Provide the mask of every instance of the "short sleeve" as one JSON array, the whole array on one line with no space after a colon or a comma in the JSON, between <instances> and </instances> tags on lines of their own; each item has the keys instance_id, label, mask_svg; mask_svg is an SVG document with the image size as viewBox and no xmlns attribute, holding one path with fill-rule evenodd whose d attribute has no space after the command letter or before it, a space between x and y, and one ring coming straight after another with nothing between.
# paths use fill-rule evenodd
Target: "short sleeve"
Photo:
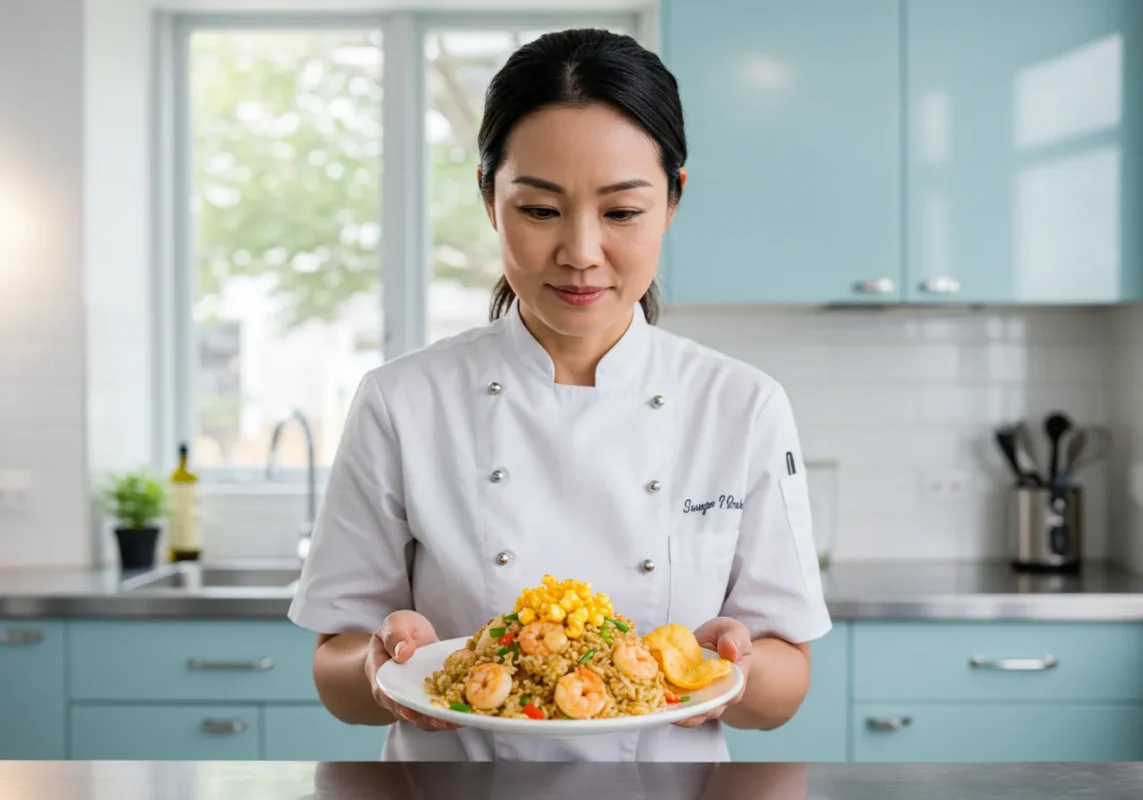
<instances>
[{"instance_id":1,"label":"short sleeve","mask_svg":"<svg viewBox=\"0 0 1143 800\"><path fill-rule=\"evenodd\" d=\"M825 603L812 528L806 471L792 409L784 389L775 383L752 426L746 495L728 589L721 613L745 624L754 639L772 635L797 644L819 638L831 629L832 623Z\"/></svg>"},{"instance_id":2,"label":"short sleeve","mask_svg":"<svg viewBox=\"0 0 1143 800\"><path fill-rule=\"evenodd\" d=\"M320 633L373 632L390 612L412 607L410 571L414 543L406 519L399 443L374 374L370 373L361 381L350 407L339 446L334 458L299 585L287 616L297 625Z\"/></svg>"}]
</instances>

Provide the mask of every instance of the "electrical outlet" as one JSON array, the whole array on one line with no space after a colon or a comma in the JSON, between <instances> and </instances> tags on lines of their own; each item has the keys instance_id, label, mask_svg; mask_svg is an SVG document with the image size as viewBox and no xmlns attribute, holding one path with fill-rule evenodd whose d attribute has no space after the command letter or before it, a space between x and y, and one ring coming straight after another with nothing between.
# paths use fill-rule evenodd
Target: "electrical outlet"
<instances>
[{"instance_id":1,"label":"electrical outlet","mask_svg":"<svg viewBox=\"0 0 1143 800\"><path fill-rule=\"evenodd\" d=\"M924 499L932 501L955 501L960 500L970 493L972 487L968 473L963 470L952 469L945 472L935 472L922 476L922 492Z\"/></svg>"},{"instance_id":2,"label":"electrical outlet","mask_svg":"<svg viewBox=\"0 0 1143 800\"><path fill-rule=\"evenodd\" d=\"M31 472L24 470L0 470L0 512L25 512L28 507L28 500L31 487Z\"/></svg>"}]
</instances>

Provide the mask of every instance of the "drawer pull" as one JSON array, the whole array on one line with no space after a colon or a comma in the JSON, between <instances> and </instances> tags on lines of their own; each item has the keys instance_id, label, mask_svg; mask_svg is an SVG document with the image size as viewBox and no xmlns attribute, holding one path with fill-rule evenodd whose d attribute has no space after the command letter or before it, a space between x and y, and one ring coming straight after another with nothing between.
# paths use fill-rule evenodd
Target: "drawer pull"
<instances>
[{"instance_id":1,"label":"drawer pull","mask_svg":"<svg viewBox=\"0 0 1143 800\"><path fill-rule=\"evenodd\" d=\"M904 716L896 717L869 717L866 721L867 728L874 731L894 731L899 730L912 724L912 717Z\"/></svg>"},{"instance_id":2,"label":"drawer pull","mask_svg":"<svg viewBox=\"0 0 1143 800\"><path fill-rule=\"evenodd\" d=\"M895 283L890 278L880 278L876 279L859 281L853 287L855 292L863 294L888 294L893 293L896 289Z\"/></svg>"},{"instance_id":3,"label":"drawer pull","mask_svg":"<svg viewBox=\"0 0 1143 800\"><path fill-rule=\"evenodd\" d=\"M960 283L956 279L948 277L937 277L923 281L919 287L921 291L932 294L953 294L960 291Z\"/></svg>"},{"instance_id":4,"label":"drawer pull","mask_svg":"<svg viewBox=\"0 0 1143 800\"><path fill-rule=\"evenodd\" d=\"M188 668L195 671L209 670L232 671L266 671L273 668L275 662L270 658L264 658L252 661L214 661L192 658L188 662Z\"/></svg>"},{"instance_id":5,"label":"drawer pull","mask_svg":"<svg viewBox=\"0 0 1143 800\"><path fill-rule=\"evenodd\" d=\"M40 630L29 629L25 630L10 630L0 631L0 645L9 646L29 646L38 644L43 641L43 634Z\"/></svg>"},{"instance_id":6,"label":"drawer pull","mask_svg":"<svg viewBox=\"0 0 1143 800\"><path fill-rule=\"evenodd\" d=\"M203 721L203 729L205 733L212 735L227 735L243 733L248 729L249 725L245 720L241 719L219 720L221 719L207 719Z\"/></svg>"},{"instance_id":7,"label":"drawer pull","mask_svg":"<svg viewBox=\"0 0 1143 800\"><path fill-rule=\"evenodd\" d=\"M1045 671L1056 667L1059 663L1057 658L1050 654L1041 659L1002 659L992 660L974 655L969 659L969 665L976 669L988 669L1002 671Z\"/></svg>"}]
</instances>

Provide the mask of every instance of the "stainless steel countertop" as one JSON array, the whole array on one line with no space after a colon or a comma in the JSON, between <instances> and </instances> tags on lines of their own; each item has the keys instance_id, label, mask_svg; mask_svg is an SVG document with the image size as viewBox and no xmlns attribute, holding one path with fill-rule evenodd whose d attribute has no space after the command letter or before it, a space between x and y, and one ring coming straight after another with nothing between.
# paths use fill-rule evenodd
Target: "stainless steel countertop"
<instances>
[{"instance_id":1,"label":"stainless steel countertop","mask_svg":"<svg viewBox=\"0 0 1143 800\"><path fill-rule=\"evenodd\" d=\"M94 797L121 800L196 800L207 796L215 800L278 799L354 800L360 798L451 800L458 797L567 800L588 797L659 798L670 800L883 800L887 798L923 798L927 800L1070 800L1074 799L1135 800L1143 795L1143 764L994 764L934 765L848 764L830 765L768 764L582 764L489 763L485 764L213 762L0 762L0 796L34 800L89 800Z\"/></svg>"},{"instance_id":2,"label":"stainless steel countertop","mask_svg":"<svg viewBox=\"0 0 1143 800\"><path fill-rule=\"evenodd\" d=\"M839 621L850 619L1143 621L1143 575L1131 574L1103 564L1088 564L1078 576L1028 575L1014 573L1006 564L880 562L835 564L823 571L823 585L832 616ZM9 570L0 570L0 618L27 617L175 617L284 618L293 595L292 588L218 588L196 591L159 589L128 593L121 590L121 577L116 570Z\"/></svg>"}]
</instances>

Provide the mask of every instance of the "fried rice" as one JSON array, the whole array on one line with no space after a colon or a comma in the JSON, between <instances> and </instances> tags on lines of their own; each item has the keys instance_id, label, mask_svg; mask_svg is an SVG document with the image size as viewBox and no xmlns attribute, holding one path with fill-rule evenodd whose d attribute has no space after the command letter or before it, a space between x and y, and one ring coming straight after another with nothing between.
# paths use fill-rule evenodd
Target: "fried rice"
<instances>
[{"instance_id":1,"label":"fried rice","mask_svg":"<svg viewBox=\"0 0 1143 800\"><path fill-rule=\"evenodd\" d=\"M652 676L632 677L629 665L626 671L615 663L615 650L623 645L646 650L633 621L618 614L611 615L599 626L589 623L583 625L583 633L575 638L566 637L566 645L555 654L544 652L530 655L522 650L520 639L526 628L514 613L491 619L466 642L466 647L451 654L440 669L425 680L425 689L434 705L481 715L528 719L586 718L581 714L571 717L556 702L556 686L562 677L575 673L581 667L598 675L605 687L603 709L586 717L596 719L646 715L678 700L668 689L662 670L656 667ZM473 671L482 664L500 664L511 674L511 689L504 701L491 708L478 708L469 689ZM526 633L534 633L537 625L552 624L535 619ZM536 650L534 645L524 649Z\"/></svg>"}]
</instances>

